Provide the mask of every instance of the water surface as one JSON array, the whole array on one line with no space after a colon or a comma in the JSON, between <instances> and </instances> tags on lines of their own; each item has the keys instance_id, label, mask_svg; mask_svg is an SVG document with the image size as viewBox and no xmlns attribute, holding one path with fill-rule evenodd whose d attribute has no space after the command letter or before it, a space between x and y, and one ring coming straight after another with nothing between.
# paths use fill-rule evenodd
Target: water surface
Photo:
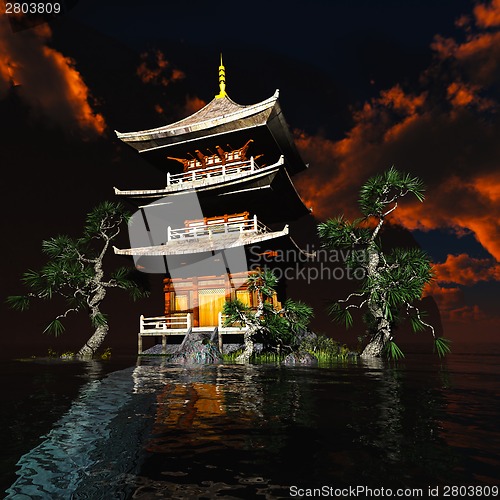
<instances>
[{"instance_id":1,"label":"water surface","mask_svg":"<svg viewBox=\"0 0 500 500\"><path fill-rule=\"evenodd\" d=\"M291 485L303 488L362 486L399 488L457 484L498 485L500 467L498 417L499 354L491 351L481 354L453 354L443 363L431 355L415 355L396 365L379 362L342 363L318 367L290 367L271 365L224 365L187 368L171 365L160 359L141 358L132 366L83 382L71 403L45 436L20 458L6 498L68 498L68 490L77 498L229 498L289 498Z\"/></svg>"}]
</instances>

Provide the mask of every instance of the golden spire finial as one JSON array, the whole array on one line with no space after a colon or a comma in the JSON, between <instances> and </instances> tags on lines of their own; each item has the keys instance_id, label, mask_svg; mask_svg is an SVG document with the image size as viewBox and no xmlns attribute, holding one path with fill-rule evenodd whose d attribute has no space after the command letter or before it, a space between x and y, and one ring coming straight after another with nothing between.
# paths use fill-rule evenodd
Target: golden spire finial
<instances>
[{"instance_id":1,"label":"golden spire finial","mask_svg":"<svg viewBox=\"0 0 500 500\"><path fill-rule=\"evenodd\" d=\"M225 68L223 64L222 57L222 52L220 55L219 77L219 94L216 95L215 98L222 98L227 96L225 89Z\"/></svg>"}]
</instances>

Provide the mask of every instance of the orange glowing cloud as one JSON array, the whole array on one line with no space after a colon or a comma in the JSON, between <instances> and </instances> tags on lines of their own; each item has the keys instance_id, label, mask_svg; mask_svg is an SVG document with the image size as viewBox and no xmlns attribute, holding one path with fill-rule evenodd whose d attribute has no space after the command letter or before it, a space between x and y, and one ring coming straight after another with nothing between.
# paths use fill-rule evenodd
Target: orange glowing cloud
<instances>
[{"instance_id":1,"label":"orange glowing cloud","mask_svg":"<svg viewBox=\"0 0 500 500\"><path fill-rule=\"evenodd\" d=\"M436 264L433 267L436 274L436 280L440 283L452 283L469 286L484 281L496 280L500 281L500 265L492 259L481 259L473 258L464 253L457 255L448 255L445 262Z\"/></svg>"},{"instance_id":2,"label":"orange glowing cloud","mask_svg":"<svg viewBox=\"0 0 500 500\"><path fill-rule=\"evenodd\" d=\"M357 201L359 187L371 176L391 166L421 177L428 186L424 204L409 197L401 202L393 218L408 228L425 230L451 228L458 234L472 232L478 241L495 259L500 260L500 179L498 160L500 156L500 124L496 118L498 106L489 87L500 84L500 33L492 31L472 33L469 29L464 42L436 37L432 46L438 55L427 70L423 72L418 83L419 91L411 92L399 85L383 91L352 114L354 124L341 140L310 136L296 131L296 142L304 160L311 164L308 173L297 177L297 187L318 218L322 219L342 213L351 218L359 216ZM497 9L497 3L493 3L487 9ZM467 26L465 16L460 25Z\"/></svg>"},{"instance_id":3,"label":"orange glowing cloud","mask_svg":"<svg viewBox=\"0 0 500 500\"><path fill-rule=\"evenodd\" d=\"M167 86L171 83L184 79L185 75L182 71L176 68L172 68L170 63L166 59L164 54L159 49L151 53L145 52L141 54L142 61L136 72L141 81L146 84L153 84Z\"/></svg>"},{"instance_id":4,"label":"orange glowing cloud","mask_svg":"<svg viewBox=\"0 0 500 500\"><path fill-rule=\"evenodd\" d=\"M75 69L73 60L64 56L60 53L53 49L48 47L43 47L43 52L45 59L53 65L61 76L60 87L65 97L65 103L68 105L71 115L75 118L82 128L93 129L100 134L104 132L106 126L103 116L94 112L89 103L89 89L85 84L81 76Z\"/></svg>"},{"instance_id":5,"label":"orange glowing cloud","mask_svg":"<svg viewBox=\"0 0 500 500\"><path fill-rule=\"evenodd\" d=\"M188 116L194 113L204 107L207 103L203 100L195 96L188 96L185 103L184 110L185 115Z\"/></svg>"},{"instance_id":6,"label":"orange glowing cloud","mask_svg":"<svg viewBox=\"0 0 500 500\"><path fill-rule=\"evenodd\" d=\"M455 332L458 325L465 325L469 324L473 321L477 328L480 324L482 328L498 328L498 319L489 317L485 313L478 304L468 305L464 303L465 298L463 290L457 286L444 287L434 283L428 286L424 292L424 296L432 296L439 308L441 318L447 331Z\"/></svg>"},{"instance_id":7,"label":"orange glowing cloud","mask_svg":"<svg viewBox=\"0 0 500 500\"><path fill-rule=\"evenodd\" d=\"M431 46L434 50L437 56L443 60L456 63L458 68L467 75L471 82L484 86L494 85L497 80L500 69L500 32L496 30L473 32L467 30L467 35L464 42L461 43L451 38L445 38L439 35L436 36ZM493 17L499 15L497 8L490 12L490 26L500 26L499 24L493 23ZM480 11L487 8L480 4L477 7ZM485 23L476 21L477 26L485 26ZM485 20L487 16L480 18ZM495 4L499 4L498 0Z\"/></svg>"},{"instance_id":8,"label":"orange glowing cloud","mask_svg":"<svg viewBox=\"0 0 500 500\"><path fill-rule=\"evenodd\" d=\"M447 94L448 98L454 107L465 107L470 105L476 103L480 109L487 109L493 106L492 102L478 97L477 94L478 86L470 85L458 82L452 82L447 89Z\"/></svg>"},{"instance_id":9,"label":"orange glowing cloud","mask_svg":"<svg viewBox=\"0 0 500 500\"><path fill-rule=\"evenodd\" d=\"M400 85L397 85L388 90L382 91L381 90L380 97L377 101L377 103L385 107L394 109L410 116L415 114L418 109L421 108L425 101L425 94L413 95L406 94L402 89Z\"/></svg>"},{"instance_id":10,"label":"orange glowing cloud","mask_svg":"<svg viewBox=\"0 0 500 500\"><path fill-rule=\"evenodd\" d=\"M105 129L105 122L103 116L92 109L90 92L81 75L76 69L74 61L47 45L52 33L47 24L13 34L5 18L0 18L0 98L12 85L19 85L18 94L33 110L42 114L67 129L78 129L85 132L101 134Z\"/></svg>"},{"instance_id":11,"label":"orange glowing cloud","mask_svg":"<svg viewBox=\"0 0 500 500\"><path fill-rule=\"evenodd\" d=\"M498 222L500 218L500 173L492 173L490 174L478 175L469 180L461 179L456 176L446 179L438 185L432 188L425 203L421 204L413 203L399 206L394 218L410 229L423 229L452 228L459 230L465 228L473 232L476 238L489 253L500 262L500 226Z\"/></svg>"},{"instance_id":12,"label":"orange glowing cloud","mask_svg":"<svg viewBox=\"0 0 500 500\"><path fill-rule=\"evenodd\" d=\"M496 86L500 83L500 34L491 29L486 32L473 33L468 20L464 15L459 24L467 29L465 42L436 37L432 46L437 55L411 91L399 84L381 92L352 113L353 124L343 138L336 140L322 136L311 136L295 130L295 142L305 162L310 164L308 171L296 177L296 185L306 204L314 207L314 215L320 220L342 214L351 219L360 216L357 202L360 187L369 177L394 165L399 169L421 177L427 186L425 203L421 203L409 196L403 200L390 218L411 230L451 229L458 236L471 233L492 258L475 259L465 254L448 256L445 262L436 265L437 280L425 289L425 294L434 296L447 327L463 326L473 319L489 329L500 326L498 318L487 318L480 306L466 303L463 289L484 281L500 281L500 140L500 123L497 116L498 104L494 99Z\"/></svg>"},{"instance_id":13,"label":"orange glowing cloud","mask_svg":"<svg viewBox=\"0 0 500 500\"><path fill-rule=\"evenodd\" d=\"M389 166L394 160L385 161L386 152L391 151L401 138L412 134L412 129L418 124L419 113L426 100L425 93L418 95L406 94L399 85L394 87L381 93L381 97L373 99L354 114L355 126L347 132L346 137L338 141L333 141L326 138L309 136L301 131L295 131L295 142L305 161L311 164L311 169L303 176L297 178L297 186L306 203L314 208L314 213L319 219L335 215L336 210L354 218L359 215L355 201L360 185L381 168Z\"/></svg>"},{"instance_id":14,"label":"orange glowing cloud","mask_svg":"<svg viewBox=\"0 0 500 500\"><path fill-rule=\"evenodd\" d=\"M485 28L500 26L500 0L492 0L491 4L487 5L483 4L479 4L475 6L473 11L476 20L476 24L480 27Z\"/></svg>"}]
</instances>

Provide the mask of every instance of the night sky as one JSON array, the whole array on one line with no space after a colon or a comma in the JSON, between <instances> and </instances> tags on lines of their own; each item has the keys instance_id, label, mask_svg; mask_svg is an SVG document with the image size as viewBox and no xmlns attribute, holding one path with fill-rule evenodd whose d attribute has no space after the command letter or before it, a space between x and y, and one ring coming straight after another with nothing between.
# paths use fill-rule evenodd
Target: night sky
<instances>
[{"instance_id":1,"label":"night sky","mask_svg":"<svg viewBox=\"0 0 500 500\"><path fill-rule=\"evenodd\" d=\"M427 186L425 203L404 199L392 222L403 224L434 260L437 280L426 292L438 303L445 336L459 342L497 341L500 319L498 304L500 288L500 125L499 121L500 45L500 0L476 2L458 0L372 1L248 2L172 2L95 0L66 3L66 14L27 29L20 29L23 21L0 16L0 156L4 215L2 219L2 297L23 292L18 278L26 269L41 266L40 240L63 232L77 236L85 214L99 201L113 198L113 185L123 189L162 186L164 175L115 138L113 130L128 131L156 127L192 114L216 94L219 53L223 53L229 97L241 104L251 104L269 98L279 87L281 105L301 153L310 169L294 178L299 192L314 211L315 223L343 212L347 217L357 217L357 193L363 181L394 164L397 168L422 177ZM2 349L27 354L52 347L68 348L89 332L86 317L71 319L66 337L54 340L40 334L57 304L38 306L28 313L11 312L2 304ZM133 350L138 314L155 315L162 310L161 282L152 278L153 297L135 305L119 293L104 306L111 316L110 346ZM350 337L328 322L316 303L318 328L344 340ZM311 220L293 225L298 241L305 243L313 225ZM117 246L128 246L125 233ZM323 295L335 284L322 284ZM124 262L112 256L112 265Z\"/></svg>"}]
</instances>

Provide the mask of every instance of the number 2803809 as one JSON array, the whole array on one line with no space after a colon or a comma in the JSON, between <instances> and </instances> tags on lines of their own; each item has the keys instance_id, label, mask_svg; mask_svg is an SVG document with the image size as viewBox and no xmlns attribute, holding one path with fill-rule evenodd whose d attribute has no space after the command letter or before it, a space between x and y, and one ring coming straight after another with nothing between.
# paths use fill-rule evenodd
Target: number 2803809
<instances>
[{"instance_id":1,"label":"number 2803809","mask_svg":"<svg viewBox=\"0 0 500 500\"><path fill-rule=\"evenodd\" d=\"M9 2L5 4L5 14L58 14L61 12L61 3L29 2L17 2L11 3Z\"/></svg>"}]
</instances>

